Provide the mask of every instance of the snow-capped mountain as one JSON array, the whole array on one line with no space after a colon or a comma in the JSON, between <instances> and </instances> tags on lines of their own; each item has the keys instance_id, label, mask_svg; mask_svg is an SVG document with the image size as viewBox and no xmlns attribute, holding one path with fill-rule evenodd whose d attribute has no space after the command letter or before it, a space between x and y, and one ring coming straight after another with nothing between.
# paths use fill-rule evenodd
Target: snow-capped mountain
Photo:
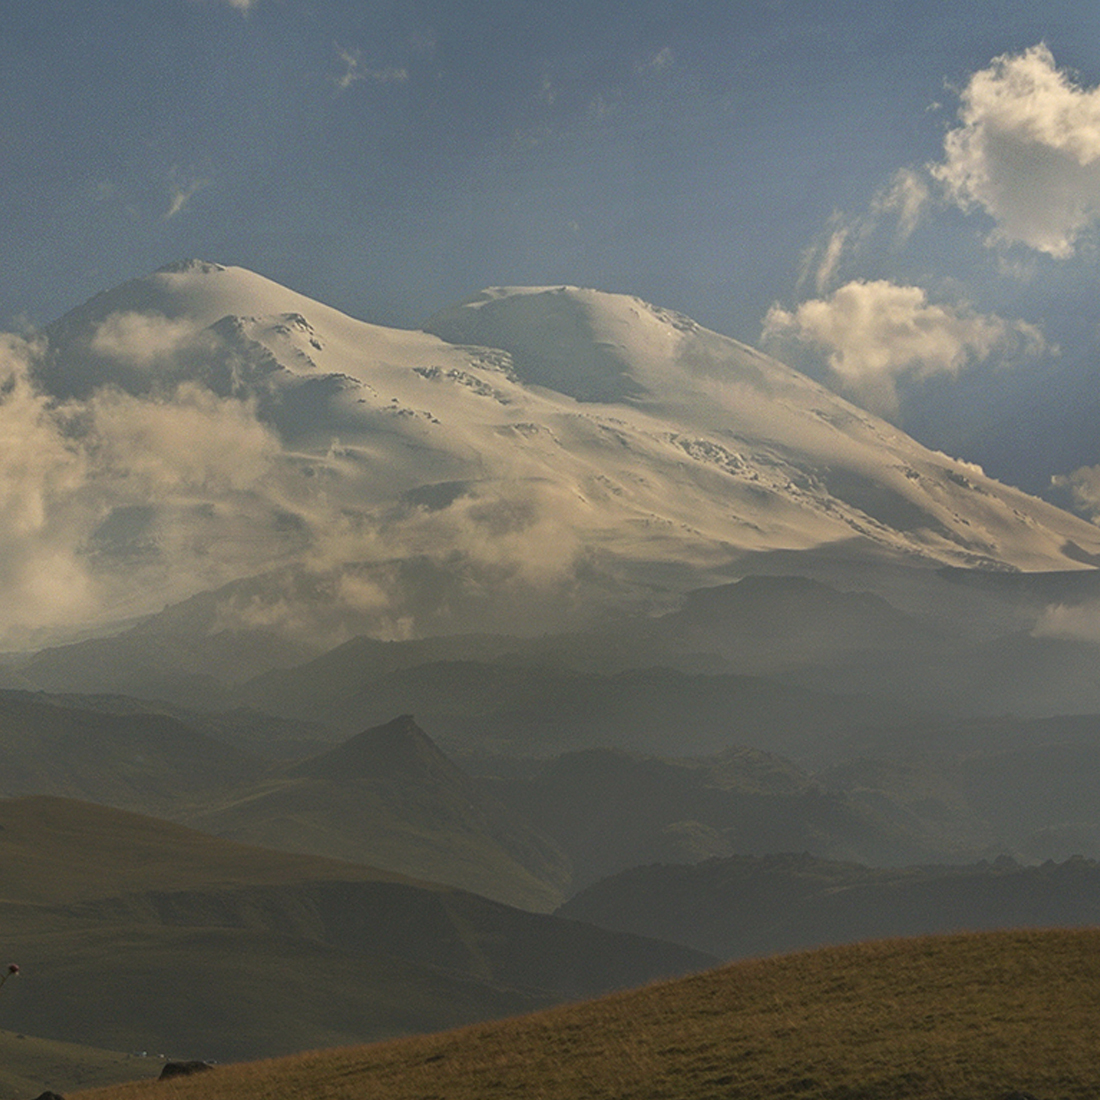
<instances>
[{"instance_id":1,"label":"snow-capped mountain","mask_svg":"<svg viewBox=\"0 0 1100 1100\"><path fill-rule=\"evenodd\" d=\"M244 577L273 576L222 600L218 627L268 623L290 633L315 629L323 605L330 628L398 635L489 625L535 631L568 624L609 606L642 606L738 574L746 555L777 550L835 550L925 564L1035 570L1080 568L1100 554L1100 529L983 475L975 466L938 454L772 358L635 298L573 288L497 288L431 317L421 331L400 331L363 323L242 269L189 261L100 294L47 329L41 338L4 345L8 381L0 425L7 438L3 588L9 645L35 628L120 619Z\"/></svg>"}]
</instances>

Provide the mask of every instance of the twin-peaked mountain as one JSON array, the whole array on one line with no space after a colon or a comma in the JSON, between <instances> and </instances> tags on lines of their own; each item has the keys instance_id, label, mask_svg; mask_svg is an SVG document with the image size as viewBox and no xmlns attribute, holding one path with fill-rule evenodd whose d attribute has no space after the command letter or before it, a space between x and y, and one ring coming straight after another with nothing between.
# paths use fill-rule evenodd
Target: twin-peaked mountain
<instances>
[{"instance_id":1,"label":"twin-peaked mountain","mask_svg":"<svg viewBox=\"0 0 1100 1100\"><path fill-rule=\"evenodd\" d=\"M100 627L227 584L203 609L206 633L265 629L290 642L323 646L358 632L400 638L479 627L530 633L592 621L608 610L667 608L683 592L751 570L761 557L780 552L915 564L1030 570L1079 569L1100 553L1100 534L1092 525L984 476L976 467L934 452L774 359L635 298L567 287L493 289L427 320L423 331L397 331L358 321L242 269L193 262L164 269L91 299L25 346L11 417L23 416L31 461L21 460L11 511L21 524L5 574L7 644L27 644L48 628Z\"/></svg>"}]
</instances>

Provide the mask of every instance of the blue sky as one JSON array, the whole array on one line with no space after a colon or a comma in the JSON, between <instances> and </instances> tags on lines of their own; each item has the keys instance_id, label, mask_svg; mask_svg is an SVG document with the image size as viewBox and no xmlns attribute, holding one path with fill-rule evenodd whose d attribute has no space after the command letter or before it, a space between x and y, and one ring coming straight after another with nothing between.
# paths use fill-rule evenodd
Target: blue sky
<instances>
[{"instance_id":1,"label":"blue sky","mask_svg":"<svg viewBox=\"0 0 1100 1100\"><path fill-rule=\"evenodd\" d=\"M383 3L312 0L1 0L0 326L46 323L98 291L186 256L242 265L369 321L407 326L487 285L571 283L636 294L778 354L938 446L1036 492L1065 475L1063 496L1086 510L1100 507L1096 217L1100 216L1100 143L1100 6L1093 2L900 3L790 0L750 3L679 0L395 0Z\"/></svg>"}]
</instances>

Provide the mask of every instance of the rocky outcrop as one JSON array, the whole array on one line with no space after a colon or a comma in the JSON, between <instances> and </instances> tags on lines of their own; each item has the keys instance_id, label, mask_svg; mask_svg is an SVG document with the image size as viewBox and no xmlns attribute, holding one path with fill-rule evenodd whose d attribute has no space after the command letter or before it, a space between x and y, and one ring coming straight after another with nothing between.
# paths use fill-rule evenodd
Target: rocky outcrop
<instances>
[{"instance_id":1,"label":"rocky outcrop","mask_svg":"<svg viewBox=\"0 0 1100 1100\"><path fill-rule=\"evenodd\" d=\"M203 1072L214 1068L213 1063L200 1060L192 1060L188 1061L172 1061L166 1062L158 1079L162 1080L175 1077L192 1075L196 1073Z\"/></svg>"}]
</instances>

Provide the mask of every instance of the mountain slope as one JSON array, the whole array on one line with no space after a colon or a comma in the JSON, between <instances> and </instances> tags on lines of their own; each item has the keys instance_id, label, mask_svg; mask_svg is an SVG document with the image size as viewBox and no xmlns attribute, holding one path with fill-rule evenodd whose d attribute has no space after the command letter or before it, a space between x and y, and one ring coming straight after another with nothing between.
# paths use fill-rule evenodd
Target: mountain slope
<instances>
[{"instance_id":1,"label":"mountain slope","mask_svg":"<svg viewBox=\"0 0 1100 1100\"><path fill-rule=\"evenodd\" d=\"M0 690L0 796L47 794L77 798L146 812L173 814L191 803L205 801L217 791L255 780L264 770L265 762L195 730L168 715L142 712L112 713L83 706L75 699L49 698L25 692Z\"/></svg>"},{"instance_id":2,"label":"mountain slope","mask_svg":"<svg viewBox=\"0 0 1100 1100\"><path fill-rule=\"evenodd\" d=\"M30 347L20 393L33 427L35 466L21 475L5 628L10 645L55 625L119 623L168 601L256 577L205 609L206 634L263 630L299 644L330 645L354 633L403 637L476 628L533 633L591 621L607 609L666 607L681 592L730 578L749 555L787 550L996 569L1081 569L1100 555L1100 534L1092 525L985 477L974 467L937 454L771 358L637 299L572 288L496 289L429 320L430 332L399 332L357 321L244 270L196 262L174 266L100 295L47 329L44 342Z\"/></svg>"},{"instance_id":3,"label":"mountain slope","mask_svg":"<svg viewBox=\"0 0 1100 1100\"><path fill-rule=\"evenodd\" d=\"M563 899L572 874L568 860L554 842L456 766L407 715L362 732L337 747L299 763L274 770L258 781L241 784L195 811L175 814L192 826L234 840L297 852L308 852L386 867L420 878L456 886L499 901L537 911L550 911Z\"/></svg>"},{"instance_id":4,"label":"mountain slope","mask_svg":"<svg viewBox=\"0 0 1100 1100\"><path fill-rule=\"evenodd\" d=\"M44 798L0 800L0 861L5 869L0 908L7 949L23 968L18 981L5 985L2 1013L30 1033L112 1049L164 1051L176 1057L245 1058L438 1028L501 1016L701 968L712 957L497 904L473 895L359 865L238 845L155 819L67 800Z\"/></svg>"},{"instance_id":5,"label":"mountain slope","mask_svg":"<svg viewBox=\"0 0 1100 1100\"><path fill-rule=\"evenodd\" d=\"M500 1096L541 1095L563 1100L609 1100L631 1096L752 1100L904 1100L930 1096L988 1100L1029 1096L1092 1100L1100 1070L1092 1024L1100 969L1100 932L1019 932L884 942L742 963L697 976L520 1019L364 1048L317 1052L261 1065L233 1066L180 1083L176 1095L210 1100L255 1100L276 1095L356 1100L411 1100L429 1095L469 1100ZM163 1085L80 1093L89 1100L139 1100L160 1095Z\"/></svg>"},{"instance_id":6,"label":"mountain slope","mask_svg":"<svg viewBox=\"0 0 1100 1100\"><path fill-rule=\"evenodd\" d=\"M759 956L827 944L851 943L880 938L970 930L1039 927L1076 927L1100 923L1100 866L1080 858L1025 868L1008 859L964 867L922 867L887 870L820 860L805 854L714 859L692 866L651 866L630 869L596 884L571 899L558 911L563 915L613 929L664 938L727 958Z\"/></svg>"},{"instance_id":7,"label":"mountain slope","mask_svg":"<svg viewBox=\"0 0 1100 1100\"><path fill-rule=\"evenodd\" d=\"M754 750L735 749L708 759L676 760L645 757L607 749L594 749L568 754L549 762L532 778L496 779L493 789L545 833L553 837L569 855L573 865L572 892L625 869L648 864L694 864L712 857L791 850L889 864L918 859L928 852L917 829L906 830L887 820L881 806L869 807L838 793L828 793L787 760Z\"/></svg>"}]
</instances>

